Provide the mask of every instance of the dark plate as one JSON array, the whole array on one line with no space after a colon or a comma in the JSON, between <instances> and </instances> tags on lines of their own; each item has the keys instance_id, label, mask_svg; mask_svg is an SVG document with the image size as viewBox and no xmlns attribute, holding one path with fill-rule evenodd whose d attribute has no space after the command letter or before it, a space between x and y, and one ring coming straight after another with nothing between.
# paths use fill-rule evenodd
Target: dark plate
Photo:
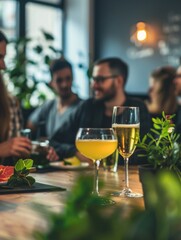
<instances>
[{"instance_id":1,"label":"dark plate","mask_svg":"<svg viewBox=\"0 0 181 240\"><path fill-rule=\"evenodd\" d=\"M20 187L16 187L12 188L5 185L2 186L4 187L0 187L0 194L7 194L22 193L26 193L41 192L58 191L65 191L66 189L67 188L57 187L59 186L54 186L50 185L37 182L31 187L25 186Z\"/></svg>"}]
</instances>

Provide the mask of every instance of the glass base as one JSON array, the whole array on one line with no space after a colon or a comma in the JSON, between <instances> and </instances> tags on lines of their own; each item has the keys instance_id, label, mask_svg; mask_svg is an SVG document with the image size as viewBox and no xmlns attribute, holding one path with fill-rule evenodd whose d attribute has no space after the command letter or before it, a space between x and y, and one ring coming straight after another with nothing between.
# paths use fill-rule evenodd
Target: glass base
<instances>
[{"instance_id":1,"label":"glass base","mask_svg":"<svg viewBox=\"0 0 181 240\"><path fill-rule=\"evenodd\" d=\"M118 196L122 197L137 198L143 197L143 194L133 192L130 188L126 188L122 190L123 191L111 193L112 196L115 196L120 197Z\"/></svg>"}]
</instances>

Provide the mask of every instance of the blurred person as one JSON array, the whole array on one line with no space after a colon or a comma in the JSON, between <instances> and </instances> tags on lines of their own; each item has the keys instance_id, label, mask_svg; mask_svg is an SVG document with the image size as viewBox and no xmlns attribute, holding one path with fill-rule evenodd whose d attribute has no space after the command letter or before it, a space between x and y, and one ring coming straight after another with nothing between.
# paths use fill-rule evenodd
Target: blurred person
<instances>
[{"instance_id":1,"label":"blurred person","mask_svg":"<svg viewBox=\"0 0 181 240\"><path fill-rule=\"evenodd\" d=\"M176 74L174 81L175 86L176 88L176 92L179 105L181 105L181 67L180 65L177 69Z\"/></svg>"},{"instance_id":2,"label":"blurred person","mask_svg":"<svg viewBox=\"0 0 181 240\"><path fill-rule=\"evenodd\" d=\"M11 95L7 90L4 83L1 74L0 77L0 132L0 158L1 162L5 165L15 165L15 158L25 156L29 156L31 152L31 141L25 137L19 135L23 125L22 116L19 103L16 98ZM6 54L6 49L8 41L4 33L0 30L0 70L4 70L6 68L4 59ZM58 160L58 155L51 148L48 154L48 158L52 160Z\"/></svg>"},{"instance_id":3,"label":"blurred person","mask_svg":"<svg viewBox=\"0 0 181 240\"><path fill-rule=\"evenodd\" d=\"M37 139L42 138L50 138L56 131L59 128L64 124L69 116L77 107L82 101L72 90L73 76L72 65L67 61L63 58L61 58L53 61L50 66L50 70L52 79L51 80L50 85L56 93L56 98L47 101L41 106L36 109L30 116L28 120L27 127L31 129L35 133Z\"/></svg>"},{"instance_id":4,"label":"blurred person","mask_svg":"<svg viewBox=\"0 0 181 240\"><path fill-rule=\"evenodd\" d=\"M146 103L148 110L152 117L161 117L163 110L167 116L168 115L176 114L173 120L176 126L175 127L177 132L181 131L180 130L181 122L181 105L180 107L177 100L177 96L176 85L173 83L175 82L176 70L174 67L168 66L164 66L155 70L151 73L150 80L149 99Z\"/></svg>"},{"instance_id":5,"label":"blurred person","mask_svg":"<svg viewBox=\"0 0 181 240\"><path fill-rule=\"evenodd\" d=\"M128 97L125 91L125 86L127 81L128 71L128 67L126 63L120 59L112 57L100 60L94 63L93 68L92 77L92 81L93 97L83 102L78 108L74 114L72 114L66 124L57 131L52 137L51 142L56 148L60 158L69 157L75 155L82 160L86 160L77 150L75 146L75 140L77 132L80 127L99 128L99 127L106 128L110 128L112 125L112 112L114 106L136 106L140 108L140 133L141 137L150 130L150 118L147 109L145 105L141 100L133 98Z\"/></svg>"},{"instance_id":6,"label":"blurred person","mask_svg":"<svg viewBox=\"0 0 181 240\"><path fill-rule=\"evenodd\" d=\"M8 93L3 81L1 74L0 77L0 109L1 107L0 114L0 154L1 162L3 162L3 164L13 164L13 158L11 157L19 157L22 155L29 155L31 150L31 142L28 138L22 137L20 135L20 131L22 127L22 118L20 109L19 104L16 98L12 96ZM0 31L0 70L4 70L6 66L5 67L5 63L4 59L6 54L6 49L8 42L8 41L6 37L3 32Z\"/></svg>"},{"instance_id":7,"label":"blurred person","mask_svg":"<svg viewBox=\"0 0 181 240\"><path fill-rule=\"evenodd\" d=\"M146 102L147 106L149 112L153 115L161 114L163 110L166 114L170 114L175 113L175 112L177 108L177 103L175 90L174 79L176 74L176 70L174 67L168 66L164 66L157 69L152 72L149 80L150 84L149 93L149 101Z\"/></svg>"}]
</instances>

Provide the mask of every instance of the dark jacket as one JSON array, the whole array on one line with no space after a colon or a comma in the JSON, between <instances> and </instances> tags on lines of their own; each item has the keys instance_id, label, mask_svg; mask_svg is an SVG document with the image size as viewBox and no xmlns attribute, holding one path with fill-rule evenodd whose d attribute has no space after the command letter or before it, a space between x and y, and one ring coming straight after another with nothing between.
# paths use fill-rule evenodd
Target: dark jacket
<instances>
[{"instance_id":1,"label":"dark jacket","mask_svg":"<svg viewBox=\"0 0 181 240\"><path fill-rule=\"evenodd\" d=\"M76 153L75 141L76 135L79 128L87 127L91 128L96 127L94 128L105 127L111 127L112 123L112 117L105 117L104 111L105 107L103 102L94 100L95 99L91 98L82 103L78 108L74 114L72 114L66 124L57 131L50 140L50 144L55 148L61 159L72 156ZM149 131L150 127L150 117L148 113L147 109L145 105L141 100L133 98L127 97L126 102L125 100L124 106L135 106L140 108L140 135L141 137Z\"/></svg>"}]
</instances>

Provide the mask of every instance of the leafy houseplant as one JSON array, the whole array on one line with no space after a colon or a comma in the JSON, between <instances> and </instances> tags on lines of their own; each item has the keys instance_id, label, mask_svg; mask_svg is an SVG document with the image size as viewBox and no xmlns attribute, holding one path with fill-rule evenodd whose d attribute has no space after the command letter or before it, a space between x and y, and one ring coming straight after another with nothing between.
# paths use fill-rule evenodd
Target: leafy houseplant
<instances>
[{"instance_id":1,"label":"leafy houseplant","mask_svg":"<svg viewBox=\"0 0 181 240\"><path fill-rule=\"evenodd\" d=\"M130 208L129 215L128 212L128 206L123 204L106 209L106 207L101 208L97 206L98 197L94 195L91 195L92 187L92 179L87 178L91 176L80 176L80 177L72 189L67 197L63 211L59 212L52 211L49 209L41 205L35 206L36 213L40 212L43 218L46 222L46 228L43 229L39 228L33 235L33 239L40 240L58 239L75 240L132 240L136 239L143 240L147 239L148 240L157 239L155 240L166 239L179 240L181 235L180 220L181 222L181 204L180 206L181 191L180 184L177 178L170 173L165 172L160 174L154 178L151 177L149 182L151 190L151 195L155 197L149 199L152 207L146 211L143 209L137 208L134 206ZM163 200L159 201L161 197Z\"/></svg>"},{"instance_id":2,"label":"leafy houseplant","mask_svg":"<svg viewBox=\"0 0 181 240\"><path fill-rule=\"evenodd\" d=\"M175 115L172 115L166 116L164 112L163 112L161 118L152 118L153 124L153 128L150 129L150 132L145 135L142 140L138 142L138 147L143 150L143 153L138 156L142 157L146 157L149 164L156 170L163 169L167 169L175 172L178 176L181 181L181 145L178 141L180 137L180 134L175 133L174 130L174 126L176 126L172 123L172 119L173 119Z\"/></svg>"},{"instance_id":3,"label":"leafy houseplant","mask_svg":"<svg viewBox=\"0 0 181 240\"><path fill-rule=\"evenodd\" d=\"M11 40L8 45L8 49L11 49L11 59L9 59L8 66L5 72L4 78L10 87L13 94L16 95L24 109L29 109L37 106L43 102L47 97L47 90L51 95L53 92L45 80L45 78L49 73L49 65L51 60L60 57L63 51L53 48L54 39L53 35L41 29L41 34L39 38L35 38L21 37L16 40ZM34 104L32 104L32 100L33 96L36 101L36 103L34 99ZM45 89L44 91L41 89Z\"/></svg>"},{"instance_id":4,"label":"leafy houseplant","mask_svg":"<svg viewBox=\"0 0 181 240\"><path fill-rule=\"evenodd\" d=\"M153 126L150 130L137 145L143 152L143 153L138 156L147 158L148 164L142 165L139 166L139 175L143 190L144 196L145 207L148 208L149 204L150 194L148 194L149 186L148 175L152 174L153 175L158 174L162 170L167 170L173 172L178 178L181 183L181 145L178 141L180 137L180 135L174 132L174 127L175 125L171 122L175 115L166 116L163 111L161 118L152 118Z\"/></svg>"},{"instance_id":5,"label":"leafy houseplant","mask_svg":"<svg viewBox=\"0 0 181 240\"><path fill-rule=\"evenodd\" d=\"M32 159L28 159L22 160L24 159L19 159L15 165L14 169L14 173L9 179L7 183L8 186L12 187L25 186L23 185L30 187L35 183L35 179L31 176L29 176L30 170L33 165L33 161Z\"/></svg>"}]
</instances>

